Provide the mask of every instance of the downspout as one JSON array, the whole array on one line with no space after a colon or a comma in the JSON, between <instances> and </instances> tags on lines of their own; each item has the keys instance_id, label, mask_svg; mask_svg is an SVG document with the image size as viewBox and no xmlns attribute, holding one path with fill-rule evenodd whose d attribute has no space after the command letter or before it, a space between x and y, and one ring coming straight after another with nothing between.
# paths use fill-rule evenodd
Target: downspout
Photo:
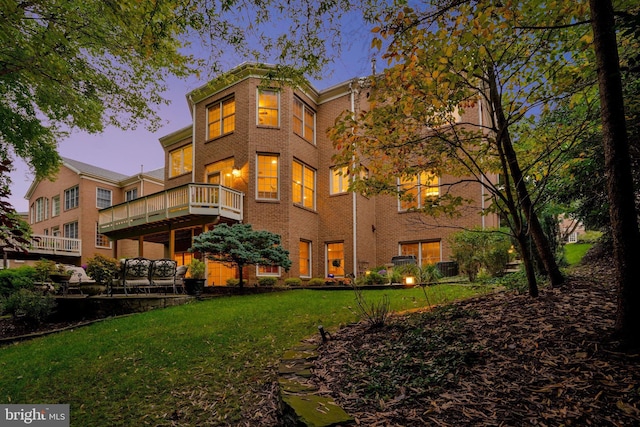
<instances>
[{"instance_id":1,"label":"downspout","mask_svg":"<svg viewBox=\"0 0 640 427\"><path fill-rule=\"evenodd\" d=\"M352 191L352 221L353 237L352 235L353 243L353 275L355 279L358 273L357 268L357 204L356 191ZM358 90L353 88L353 82L350 82L349 87L350 91L350 95L351 111L355 116L355 92ZM355 174L352 173L351 176L352 181L356 180L355 179Z\"/></svg>"},{"instance_id":2,"label":"downspout","mask_svg":"<svg viewBox=\"0 0 640 427\"><path fill-rule=\"evenodd\" d=\"M195 148L196 134L196 106L191 94L189 94L189 100L191 104L192 108L192 175L191 182L195 184L195 156L196 152Z\"/></svg>"}]
</instances>

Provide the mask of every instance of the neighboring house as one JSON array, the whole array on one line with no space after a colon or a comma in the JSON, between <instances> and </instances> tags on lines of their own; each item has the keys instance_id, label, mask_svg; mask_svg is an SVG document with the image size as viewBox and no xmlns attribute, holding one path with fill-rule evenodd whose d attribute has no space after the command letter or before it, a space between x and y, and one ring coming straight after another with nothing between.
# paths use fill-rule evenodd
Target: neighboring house
<instances>
[{"instance_id":1,"label":"neighboring house","mask_svg":"<svg viewBox=\"0 0 640 427\"><path fill-rule=\"evenodd\" d=\"M560 215L559 221L560 239L565 243L577 243L580 236L584 234L586 230L585 229L583 223L578 220L564 215Z\"/></svg>"},{"instance_id":2,"label":"neighboring house","mask_svg":"<svg viewBox=\"0 0 640 427\"><path fill-rule=\"evenodd\" d=\"M387 264L396 255L415 255L421 264L449 260L450 252L447 237L461 227L498 226L497 215L480 216L486 192L478 182L455 186L456 193L474 201L473 207L458 219L440 221L444 228L417 226L417 221L423 214L407 211L412 207L390 196L366 197L347 192L348 183L332 162L333 147L326 133L342 111L367 108L367 90L359 86L360 80L348 81L319 92L314 87L260 86L268 65L244 64L226 74L237 78L231 83L224 79L211 82L187 94L193 120L190 125L159 139L165 153L165 189L133 201L117 204L100 212L100 232L115 240L132 239L162 243L170 257L186 265L194 254L188 252L193 237L222 223L248 223L258 230L268 230L280 235L293 263L288 273L274 267L248 267L244 275L251 280L263 276L312 278L363 274L367 268ZM436 194L455 178L442 176L433 181L415 180L418 203L430 195ZM235 269L208 261L207 285L224 285L227 279L235 276ZM466 109L464 121L478 122L480 110L477 106Z\"/></svg>"},{"instance_id":3,"label":"neighboring house","mask_svg":"<svg viewBox=\"0 0 640 427\"><path fill-rule=\"evenodd\" d=\"M98 231L99 209L161 191L164 187L164 170L160 169L129 176L67 158L63 158L62 164L55 180L37 180L32 183L25 197L29 200L29 209L28 222L31 226L34 237L30 254L31 259L48 258L69 264L80 265L85 264L88 259L98 253L107 256L134 257L143 251L159 259L164 256L163 245L147 243L145 248L140 248L140 241L121 241L117 249L109 238Z\"/></svg>"}]
</instances>

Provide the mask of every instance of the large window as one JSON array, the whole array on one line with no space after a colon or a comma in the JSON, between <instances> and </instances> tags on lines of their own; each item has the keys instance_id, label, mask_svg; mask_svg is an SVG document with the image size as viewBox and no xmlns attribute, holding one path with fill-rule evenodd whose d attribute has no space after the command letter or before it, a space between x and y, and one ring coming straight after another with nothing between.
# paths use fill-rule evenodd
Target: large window
<instances>
[{"instance_id":1,"label":"large window","mask_svg":"<svg viewBox=\"0 0 640 427\"><path fill-rule=\"evenodd\" d=\"M280 276L280 267L278 266L268 266L258 265L257 268L256 274L259 276Z\"/></svg>"},{"instance_id":2,"label":"large window","mask_svg":"<svg viewBox=\"0 0 640 427\"><path fill-rule=\"evenodd\" d=\"M207 120L208 126L207 135L207 139L211 139L235 131L235 122L236 106L234 98L227 98L227 99L214 103L207 108Z\"/></svg>"},{"instance_id":3,"label":"large window","mask_svg":"<svg viewBox=\"0 0 640 427\"><path fill-rule=\"evenodd\" d=\"M294 204L298 204L310 209L315 209L315 179L316 171L305 165L294 160L292 170L293 184L292 195Z\"/></svg>"},{"instance_id":4,"label":"large window","mask_svg":"<svg viewBox=\"0 0 640 427\"><path fill-rule=\"evenodd\" d=\"M335 167L331 169L330 180L330 195L345 193L347 191L349 183L349 179L347 175L347 167Z\"/></svg>"},{"instance_id":5,"label":"large window","mask_svg":"<svg viewBox=\"0 0 640 427\"><path fill-rule=\"evenodd\" d=\"M97 188L96 191L96 205L98 209L110 207L112 204L112 191L107 189Z\"/></svg>"},{"instance_id":6,"label":"large window","mask_svg":"<svg viewBox=\"0 0 640 427\"><path fill-rule=\"evenodd\" d=\"M424 172L411 179L401 179L399 185L400 189L408 199L400 200L399 208L402 210L419 209L425 207L429 201L439 196L439 178L431 173Z\"/></svg>"},{"instance_id":7,"label":"large window","mask_svg":"<svg viewBox=\"0 0 640 427\"><path fill-rule=\"evenodd\" d=\"M274 90L258 90L258 101L257 124L261 126L275 127L279 127L279 92Z\"/></svg>"},{"instance_id":8,"label":"large window","mask_svg":"<svg viewBox=\"0 0 640 427\"><path fill-rule=\"evenodd\" d=\"M212 184L220 184L229 187L233 187L233 181L234 159L230 158L224 160L212 163L205 167L205 182Z\"/></svg>"},{"instance_id":9,"label":"large window","mask_svg":"<svg viewBox=\"0 0 640 427\"><path fill-rule=\"evenodd\" d=\"M64 237L68 238L72 238L76 239L79 238L79 234L78 221L70 223L64 224L63 228L64 232Z\"/></svg>"},{"instance_id":10,"label":"large window","mask_svg":"<svg viewBox=\"0 0 640 427\"><path fill-rule=\"evenodd\" d=\"M430 264L434 264L441 261L441 250L439 241L429 241L425 242L400 243L400 255L413 255L421 266Z\"/></svg>"},{"instance_id":11,"label":"large window","mask_svg":"<svg viewBox=\"0 0 640 427\"><path fill-rule=\"evenodd\" d=\"M99 248L111 248L112 244L108 237L104 235L99 233L99 225L100 224L96 223L96 241L95 246Z\"/></svg>"},{"instance_id":12,"label":"large window","mask_svg":"<svg viewBox=\"0 0 640 427\"><path fill-rule=\"evenodd\" d=\"M343 241L338 243L330 243L326 244L326 259L327 265L326 267L328 275L332 275L335 277L344 277L344 245Z\"/></svg>"},{"instance_id":13,"label":"large window","mask_svg":"<svg viewBox=\"0 0 640 427\"><path fill-rule=\"evenodd\" d=\"M299 273L300 277L308 278L312 276L311 267L311 242L302 240L299 243L299 265L300 263Z\"/></svg>"},{"instance_id":14,"label":"large window","mask_svg":"<svg viewBox=\"0 0 640 427\"><path fill-rule=\"evenodd\" d=\"M48 213L48 199L41 197L36 200L35 205L35 222L39 222L44 220L47 219Z\"/></svg>"},{"instance_id":15,"label":"large window","mask_svg":"<svg viewBox=\"0 0 640 427\"><path fill-rule=\"evenodd\" d=\"M80 187L76 186L69 189L65 190L64 195L64 209L67 210L75 208L79 206L79 188Z\"/></svg>"},{"instance_id":16,"label":"large window","mask_svg":"<svg viewBox=\"0 0 640 427\"><path fill-rule=\"evenodd\" d=\"M279 170L278 165L279 159L277 155L258 155L257 160L257 167L258 171L257 176L257 199L270 200L277 200L279 197Z\"/></svg>"},{"instance_id":17,"label":"large window","mask_svg":"<svg viewBox=\"0 0 640 427\"><path fill-rule=\"evenodd\" d=\"M134 189L127 190L125 193L125 201L129 201L134 200L138 198L138 189L136 188L132 188Z\"/></svg>"},{"instance_id":18,"label":"large window","mask_svg":"<svg viewBox=\"0 0 640 427\"><path fill-rule=\"evenodd\" d=\"M293 115L293 128L294 132L302 137L306 140L312 143L315 143L315 119L316 113L300 100L298 98L294 98Z\"/></svg>"},{"instance_id":19,"label":"large window","mask_svg":"<svg viewBox=\"0 0 640 427\"><path fill-rule=\"evenodd\" d=\"M52 212L51 216L53 217L61 215L60 214L60 197L61 196L57 195L53 197L52 198Z\"/></svg>"},{"instance_id":20,"label":"large window","mask_svg":"<svg viewBox=\"0 0 640 427\"><path fill-rule=\"evenodd\" d=\"M188 145L175 150L174 150L169 153L170 161L170 177L178 176L192 171L193 162L192 155L192 145Z\"/></svg>"}]
</instances>

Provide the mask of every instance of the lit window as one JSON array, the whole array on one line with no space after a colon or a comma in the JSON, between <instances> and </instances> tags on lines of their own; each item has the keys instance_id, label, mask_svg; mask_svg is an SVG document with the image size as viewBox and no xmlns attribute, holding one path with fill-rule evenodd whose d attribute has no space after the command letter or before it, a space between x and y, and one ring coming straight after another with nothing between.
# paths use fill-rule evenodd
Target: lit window
<instances>
[{"instance_id":1,"label":"lit window","mask_svg":"<svg viewBox=\"0 0 640 427\"><path fill-rule=\"evenodd\" d=\"M171 151L169 155L170 159L170 177L178 176L192 171L192 166L193 162L192 155L192 145L187 145L187 146Z\"/></svg>"},{"instance_id":2,"label":"lit window","mask_svg":"<svg viewBox=\"0 0 640 427\"><path fill-rule=\"evenodd\" d=\"M80 187L76 186L69 189L65 190L64 195L64 209L67 210L78 207L79 205L79 188Z\"/></svg>"},{"instance_id":3,"label":"lit window","mask_svg":"<svg viewBox=\"0 0 640 427\"><path fill-rule=\"evenodd\" d=\"M299 265L300 263L299 273L300 277L312 277L311 268L311 242L307 241L299 241Z\"/></svg>"},{"instance_id":4,"label":"lit window","mask_svg":"<svg viewBox=\"0 0 640 427\"><path fill-rule=\"evenodd\" d=\"M330 181L330 195L339 194L347 192L349 181L347 174L347 167L336 167L331 169Z\"/></svg>"},{"instance_id":5,"label":"lit window","mask_svg":"<svg viewBox=\"0 0 640 427\"><path fill-rule=\"evenodd\" d=\"M411 198L407 200L400 200L400 210L419 209L425 207L429 200L439 197L439 178L430 173L420 173L418 176L411 179L400 179L399 189L406 196Z\"/></svg>"},{"instance_id":6,"label":"lit window","mask_svg":"<svg viewBox=\"0 0 640 427\"><path fill-rule=\"evenodd\" d=\"M257 268L257 275L260 276L280 276L280 267L278 266L268 266L258 265Z\"/></svg>"},{"instance_id":7,"label":"lit window","mask_svg":"<svg viewBox=\"0 0 640 427\"><path fill-rule=\"evenodd\" d=\"M279 92L272 90L258 90L258 105L257 124L261 126L277 127L279 124Z\"/></svg>"},{"instance_id":8,"label":"lit window","mask_svg":"<svg viewBox=\"0 0 640 427\"><path fill-rule=\"evenodd\" d=\"M100 224L96 223L96 241L95 246L99 248L110 248L112 247L112 243L107 236L104 235L99 233L99 225Z\"/></svg>"},{"instance_id":9,"label":"lit window","mask_svg":"<svg viewBox=\"0 0 640 427\"><path fill-rule=\"evenodd\" d=\"M294 161L292 169L293 183L292 195L294 204L298 204L310 209L315 209L315 171L304 164Z\"/></svg>"},{"instance_id":10,"label":"lit window","mask_svg":"<svg viewBox=\"0 0 640 427\"><path fill-rule=\"evenodd\" d=\"M107 189L97 188L96 195L96 204L97 208L106 208L112 206L112 191Z\"/></svg>"},{"instance_id":11,"label":"lit window","mask_svg":"<svg viewBox=\"0 0 640 427\"><path fill-rule=\"evenodd\" d=\"M274 155L258 155L257 162L257 167L258 171L257 176L257 199L277 200L279 196L278 156Z\"/></svg>"},{"instance_id":12,"label":"lit window","mask_svg":"<svg viewBox=\"0 0 640 427\"><path fill-rule=\"evenodd\" d=\"M441 250L439 241L431 241L429 242L422 242L404 243L400 244L400 255L406 256L407 255L414 255L419 265L423 266L436 263L441 261Z\"/></svg>"},{"instance_id":13,"label":"lit window","mask_svg":"<svg viewBox=\"0 0 640 427\"><path fill-rule=\"evenodd\" d=\"M78 228L78 221L70 223L64 224L64 237L77 239L79 235Z\"/></svg>"},{"instance_id":14,"label":"lit window","mask_svg":"<svg viewBox=\"0 0 640 427\"><path fill-rule=\"evenodd\" d=\"M315 121L316 113L300 100L296 98L294 99L293 114L293 128L294 132L302 137L306 140L312 143L315 143Z\"/></svg>"},{"instance_id":15,"label":"lit window","mask_svg":"<svg viewBox=\"0 0 640 427\"><path fill-rule=\"evenodd\" d=\"M234 159L230 158L210 164L205 167L205 182L212 184L218 184L230 187L233 187L233 181Z\"/></svg>"},{"instance_id":16,"label":"lit window","mask_svg":"<svg viewBox=\"0 0 640 427\"><path fill-rule=\"evenodd\" d=\"M59 216L60 214L60 196L58 195L53 197L52 198L52 217Z\"/></svg>"},{"instance_id":17,"label":"lit window","mask_svg":"<svg viewBox=\"0 0 640 427\"><path fill-rule=\"evenodd\" d=\"M235 119L236 107L234 98L229 98L211 105L207 109L207 118L208 122L207 139L211 139L235 131Z\"/></svg>"},{"instance_id":18,"label":"lit window","mask_svg":"<svg viewBox=\"0 0 640 427\"><path fill-rule=\"evenodd\" d=\"M344 277L344 243L340 242L341 243L329 243L326 245L326 249L327 271L328 275L332 275L335 277Z\"/></svg>"},{"instance_id":19,"label":"lit window","mask_svg":"<svg viewBox=\"0 0 640 427\"><path fill-rule=\"evenodd\" d=\"M127 190L125 193L125 201L129 201L134 200L138 198L138 189L136 188L132 188L134 189Z\"/></svg>"}]
</instances>

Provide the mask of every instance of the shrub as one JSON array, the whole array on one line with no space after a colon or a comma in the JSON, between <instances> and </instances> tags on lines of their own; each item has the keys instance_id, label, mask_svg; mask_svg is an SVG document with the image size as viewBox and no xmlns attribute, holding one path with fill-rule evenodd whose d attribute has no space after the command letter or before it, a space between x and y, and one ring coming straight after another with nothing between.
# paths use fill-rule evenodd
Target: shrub
<instances>
[{"instance_id":1,"label":"shrub","mask_svg":"<svg viewBox=\"0 0 640 427\"><path fill-rule=\"evenodd\" d=\"M381 274L377 271L371 271L363 276L362 276L357 280L363 285L379 285L389 283L389 279L387 277L386 270L379 270L384 272L384 274Z\"/></svg>"},{"instance_id":2,"label":"shrub","mask_svg":"<svg viewBox=\"0 0 640 427\"><path fill-rule=\"evenodd\" d=\"M603 234L602 232L598 231L585 231L584 233L578 236L578 240L577 243L587 243L594 244L599 241Z\"/></svg>"},{"instance_id":3,"label":"shrub","mask_svg":"<svg viewBox=\"0 0 640 427\"><path fill-rule=\"evenodd\" d=\"M463 231L453 234L450 240L452 252L452 258L457 261L463 273L467 274L471 282L475 281L478 273L482 268L486 269L487 273L494 277L503 273L509 260L509 249L511 246L511 241L508 235L497 230L478 230Z\"/></svg>"},{"instance_id":4,"label":"shrub","mask_svg":"<svg viewBox=\"0 0 640 427\"><path fill-rule=\"evenodd\" d=\"M0 296L7 297L12 294L23 288L32 289L34 282L36 279L37 273L34 267L28 266L21 266L23 267L0 270Z\"/></svg>"},{"instance_id":5,"label":"shrub","mask_svg":"<svg viewBox=\"0 0 640 427\"><path fill-rule=\"evenodd\" d=\"M9 297L5 303L5 308L6 312L12 314L14 318L17 318L29 323L38 324L45 320L53 311L56 303L54 298L50 295L43 296L27 289L22 289Z\"/></svg>"},{"instance_id":6,"label":"shrub","mask_svg":"<svg viewBox=\"0 0 640 427\"><path fill-rule=\"evenodd\" d=\"M521 268L521 269L516 272L507 274L502 277L495 279L494 283L498 285L504 286L506 289L515 291L520 294L528 293L528 283L525 270Z\"/></svg>"},{"instance_id":7,"label":"shrub","mask_svg":"<svg viewBox=\"0 0 640 427\"><path fill-rule=\"evenodd\" d=\"M325 284L325 280L321 278L311 278L308 283L309 286L322 286Z\"/></svg>"},{"instance_id":8,"label":"shrub","mask_svg":"<svg viewBox=\"0 0 640 427\"><path fill-rule=\"evenodd\" d=\"M300 278L286 278L284 281L285 285L288 286L301 286L302 281L301 280Z\"/></svg>"},{"instance_id":9,"label":"shrub","mask_svg":"<svg viewBox=\"0 0 640 427\"><path fill-rule=\"evenodd\" d=\"M277 283L278 279L274 277L262 277L258 279L258 285L261 286L275 286Z\"/></svg>"},{"instance_id":10,"label":"shrub","mask_svg":"<svg viewBox=\"0 0 640 427\"><path fill-rule=\"evenodd\" d=\"M234 278L230 278L226 280L226 285L229 286L234 287L239 285L239 279Z\"/></svg>"},{"instance_id":11,"label":"shrub","mask_svg":"<svg viewBox=\"0 0 640 427\"><path fill-rule=\"evenodd\" d=\"M357 286L353 287L355 294L357 310L361 317L365 319L372 328L377 327L383 327L391 312L389 297L385 294L380 301L367 301L361 288Z\"/></svg>"},{"instance_id":12,"label":"shrub","mask_svg":"<svg viewBox=\"0 0 640 427\"><path fill-rule=\"evenodd\" d=\"M45 259L41 259L35 263L34 267L36 271L36 277L37 281L41 282L45 282L49 281L49 275L53 274L58 272L55 261Z\"/></svg>"},{"instance_id":13,"label":"shrub","mask_svg":"<svg viewBox=\"0 0 640 427\"><path fill-rule=\"evenodd\" d=\"M111 285L114 278L117 278L120 267L118 262L115 258L107 257L97 254L87 261L87 274L98 283L104 285Z\"/></svg>"}]
</instances>

